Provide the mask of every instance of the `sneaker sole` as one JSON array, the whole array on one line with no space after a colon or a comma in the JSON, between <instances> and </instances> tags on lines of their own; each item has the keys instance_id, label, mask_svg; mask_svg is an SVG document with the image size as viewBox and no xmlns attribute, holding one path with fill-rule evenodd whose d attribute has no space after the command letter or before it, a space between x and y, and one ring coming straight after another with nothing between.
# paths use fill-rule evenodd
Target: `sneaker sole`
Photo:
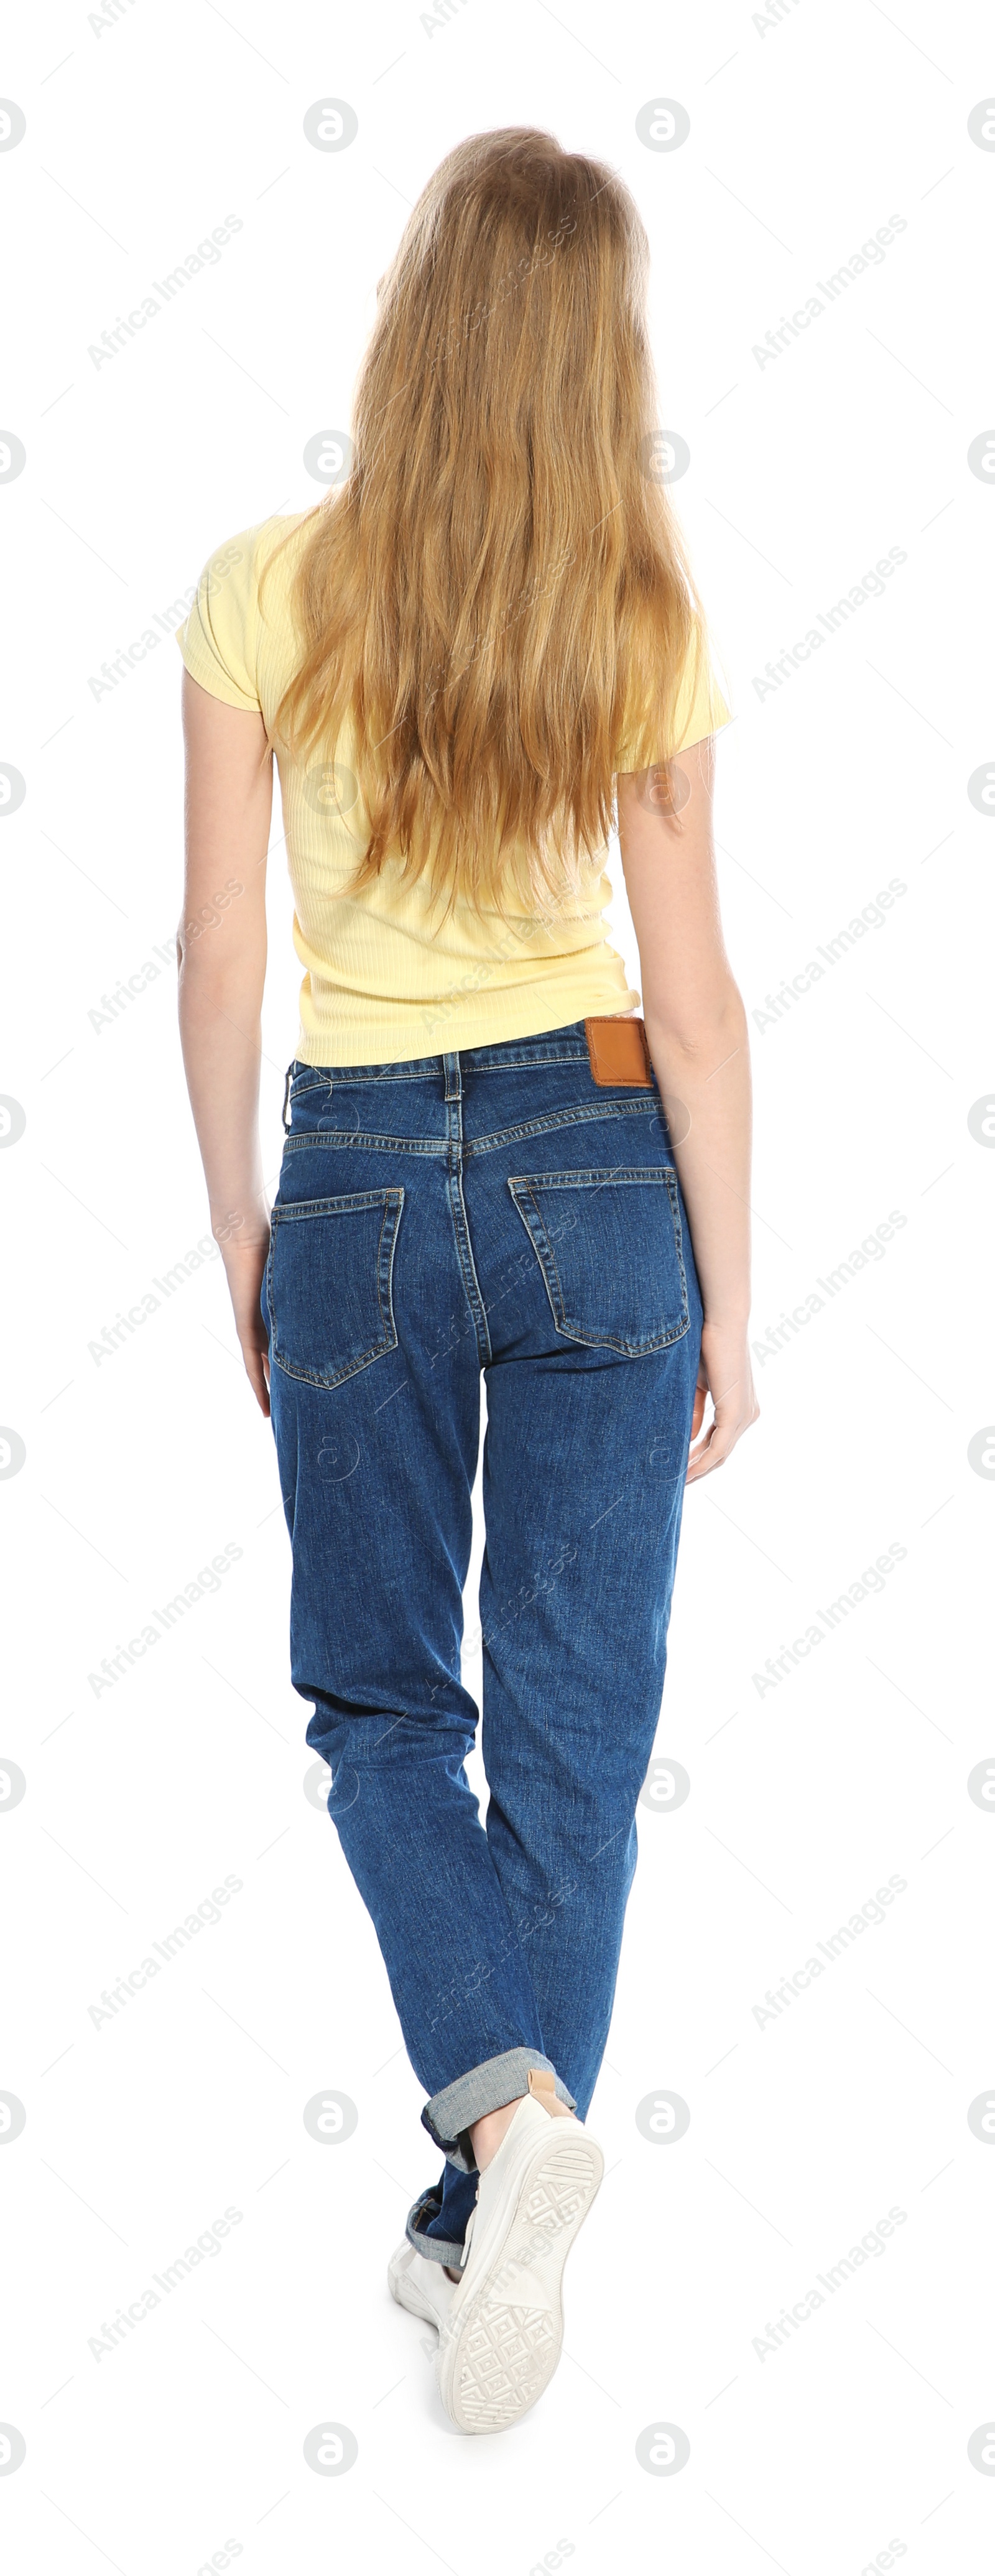
<instances>
[{"instance_id":1,"label":"sneaker sole","mask_svg":"<svg viewBox=\"0 0 995 2576\"><path fill-rule=\"evenodd\" d=\"M467 2434L504 2430L528 2411L549 2383L559 2360L563 2339L562 2272L566 2258L601 2183L605 2159L595 2141L581 2137L538 2147L521 2175L515 2202L479 2286L441 2334L437 2369L440 2394L452 2421ZM528 2281L537 2274L543 2286L543 2304L529 2302Z\"/></svg>"}]
</instances>

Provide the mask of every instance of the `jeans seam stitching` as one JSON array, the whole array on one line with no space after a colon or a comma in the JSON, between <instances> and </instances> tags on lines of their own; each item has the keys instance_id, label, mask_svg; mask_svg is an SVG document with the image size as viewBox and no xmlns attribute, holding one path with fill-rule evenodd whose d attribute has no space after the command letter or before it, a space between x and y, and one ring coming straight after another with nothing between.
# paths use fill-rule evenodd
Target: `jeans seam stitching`
<instances>
[{"instance_id":1,"label":"jeans seam stitching","mask_svg":"<svg viewBox=\"0 0 995 2576\"><path fill-rule=\"evenodd\" d=\"M377 1288L382 1320L385 1328L393 1335L393 1347L397 1347L397 1335L392 1303L392 1281L394 1254L404 1202L404 1194L402 1189L397 1206L392 1206L389 1200L385 1205L378 1249ZM391 1218L390 1233L385 1255L385 1235ZM386 1312L384 1306L384 1286L387 1293Z\"/></svg>"},{"instance_id":2,"label":"jeans seam stitching","mask_svg":"<svg viewBox=\"0 0 995 2576\"><path fill-rule=\"evenodd\" d=\"M307 1133L288 1135L285 1150L299 1150L305 1147L326 1146L333 1149L362 1147L372 1150L391 1150L445 1160L446 1142L350 1130L333 1130L315 1134Z\"/></svg>"},{"instance_id":3,"label":"jeans seam stitching","mask_svg":"<svg viewBox=\"0 0 995 2576\"><path fill-rule=\"evenodd\" d=\"M447 1190L461 1276L472 1319L479 1360L485 1366L492 1362L492 1350L487 1316L474 1258L462 1186L462 1172L458 1160L447 1175Z\"/></svg>"},{"instance_id":4,"label":"jeans seam stitching","mask_svg":"<svg viewBox=\"0 0 995 2576\"><path fill-rule=\"evenodd\" d=\"M464 1149L466 1157L496 1150L505 1145L522 1140L531 1135L552 1132L592 1120L600 1123L618 1119L631 1113L646 1114L658 1108L657 1100L638 1095L623 1103L603 1105L593 1101L567 1111L551 1112L530 1121L520 1122L513 1127L468 1141Z\"/></svg>"}]
</instances>

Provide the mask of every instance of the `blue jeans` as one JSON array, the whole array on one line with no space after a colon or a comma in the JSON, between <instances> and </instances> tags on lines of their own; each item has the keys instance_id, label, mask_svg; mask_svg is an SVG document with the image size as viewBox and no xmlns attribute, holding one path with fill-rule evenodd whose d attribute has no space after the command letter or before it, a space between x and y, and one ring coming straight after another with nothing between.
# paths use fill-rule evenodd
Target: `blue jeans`
<instances>
[{"instance_id":1,"label":"blue jeans","mask_svg":"<svg viewBox=\"0 0 995 2576\"><path fill-rule=\"evenodd\" d=\"M585 2118L606 2044L636 1847L635 1812L658 1722L700 1339L701 1305L685 1212L658 1088L595 1085L582 1021L537 1036L385 1065L289 1068L290 1113L261 1305L269 1333L272 1419L292 1552L292 1684L314 1709L305 1740L331 1767L328 1808L377 1933L411 2064L428 2097L422 2122L446 2159L443 2176L412 2205L406 2232L423 2253L457 2264L477 2182L469 2125L525 2090L530 2066L552 2068L560 2097ZM482 1368L488 1385L482 1486L486 1541L480 1588L483 1671L481 1748L490 1796L484 1824L464 1770L479 1714L461 1679L462 1599L470 1555Z\"/></svg>"}]
</instances>

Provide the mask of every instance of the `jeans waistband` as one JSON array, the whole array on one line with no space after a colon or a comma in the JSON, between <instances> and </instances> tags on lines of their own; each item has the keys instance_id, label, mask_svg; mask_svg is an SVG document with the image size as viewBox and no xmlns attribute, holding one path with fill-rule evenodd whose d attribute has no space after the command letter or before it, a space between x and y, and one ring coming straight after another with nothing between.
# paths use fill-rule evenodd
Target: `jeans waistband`
<instances>
[{"instance_id":1,"label":"jeans waistband","mask_svg":"<svg viewBox=\"0 0 995 2576\"><path fill-rule=\"evenodd\" d=\"M288 1085L308 1076L318 1085L323 1081L418 1080L441 1072L448 1062L457 1060L466 1071L513 1068L520 1065L585 1059L588 1055L585 1021L581 1019L539 1034L457 1050L442 1050L410 1059L359 1064L311 1064L294 1058L287 1070Z\"/></svg>"}]
</instances>

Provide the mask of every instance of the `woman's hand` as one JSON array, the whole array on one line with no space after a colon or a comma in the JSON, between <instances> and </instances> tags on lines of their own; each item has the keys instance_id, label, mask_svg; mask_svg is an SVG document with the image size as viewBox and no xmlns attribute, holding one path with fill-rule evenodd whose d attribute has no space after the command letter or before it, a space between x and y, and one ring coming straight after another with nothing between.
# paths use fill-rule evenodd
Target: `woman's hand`
<instances>
[{"instance_id":1,"label":"woman's hand","mask_svg":"<svg viewBox=\"0 0 995 2576\"><path fill-rule=\"evenodd\" d=\"M692 1444L698 1439L704 1417L706 1393L711 1395L715 1416L697 1448L690 1448L686 1482L696 1481L725 1461L742 1433L755 1422L760 1414L755 1392L745 1323L726 1326L706 1322L702 1328L701 1355L692 1419Z\"/></svg>"},{"instance_id":2,"label":"woman's hand","mask_svg":"<svg viewBox=\"0 0 995 2576\"><path fill-rule=\"evenodd\" d=\"M260 1294L268 1256L269 1234L250 1241L220 1240L219 1245L223 1258L238 1338L247 1375L254 1394L264 1416L270 1414L268 1338L260 1307Z\"/></svg>"}]
</instances>

